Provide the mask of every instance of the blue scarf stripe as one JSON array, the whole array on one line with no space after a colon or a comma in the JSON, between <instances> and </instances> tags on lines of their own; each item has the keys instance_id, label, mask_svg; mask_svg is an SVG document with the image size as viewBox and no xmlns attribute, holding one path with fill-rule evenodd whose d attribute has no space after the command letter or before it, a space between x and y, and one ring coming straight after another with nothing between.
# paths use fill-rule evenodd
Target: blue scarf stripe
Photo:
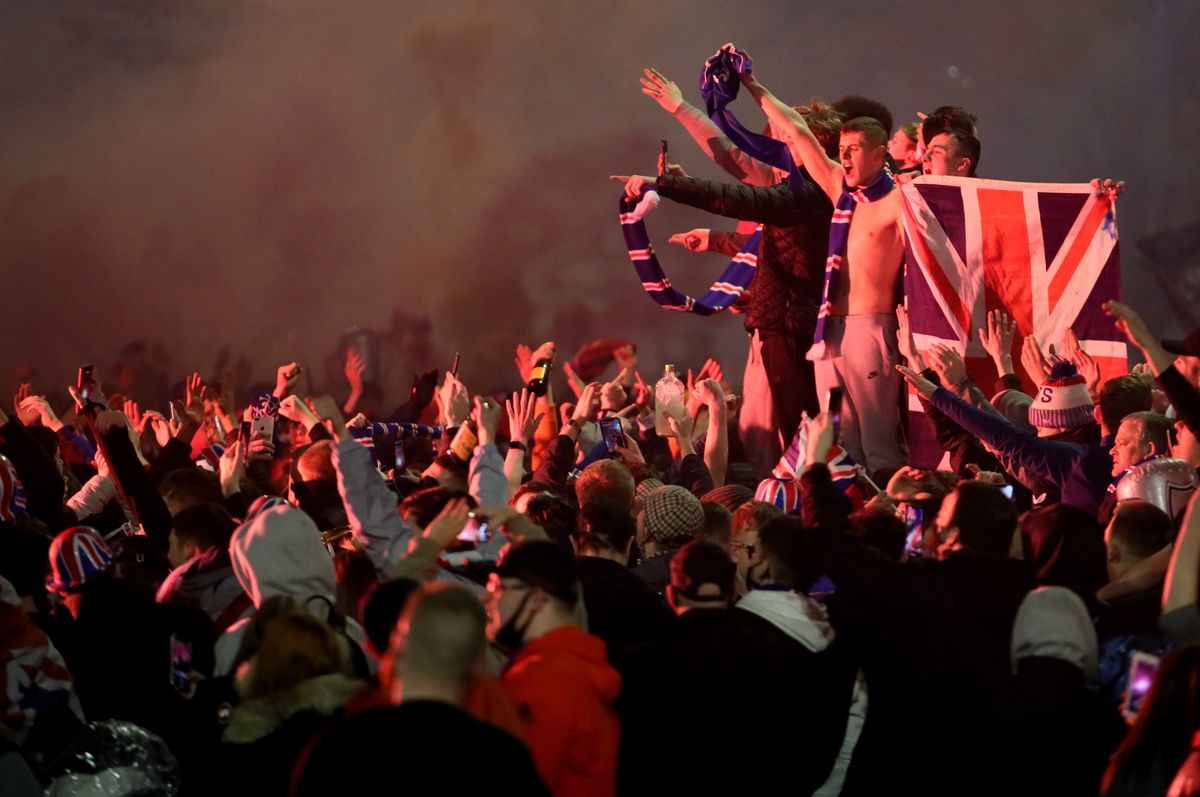
<instances>
[{"instance_id":1,"label":"blue scarf stripe","mask_svg":"<svg viewBox=\"0 0 1200 797\"><path fill-rule=\"evenodd\" d=\"M757 252L761 239L761 225L704 295L696 299L673 287L663 271L648 236L644 221L632 212L642 197L635 201L622 194L619 218L630 259L646 293L664 309L707 316L724 310L746 292L757 267Z\"/></svg>"}]
</instances>

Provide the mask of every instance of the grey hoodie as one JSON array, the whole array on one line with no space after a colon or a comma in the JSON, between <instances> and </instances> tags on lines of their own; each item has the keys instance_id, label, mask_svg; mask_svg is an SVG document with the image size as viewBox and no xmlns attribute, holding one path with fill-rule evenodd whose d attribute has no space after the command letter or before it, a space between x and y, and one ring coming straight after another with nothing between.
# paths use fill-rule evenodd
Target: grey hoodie
<instances>
[{"instance_id":1,"label":"grey hoodie","mask_svg":"<svg viewBox=\"0 0 1200 797\"><path fill-rule=\"evenodd\" d=\"M230 552L233 569L238 581L257 609L266 600L277 595L289 595L304 601L315 596L323 597L332 604L336 597L336 580L333 562L312 519L303 511L289 504L282 504L264 510L237 528L231 537ZM218 638L215 649L216 660L215 675L224 675L231 671L249 617L243 617ZM352 618L346 618L346 635L365 650L365 637L360 626ZM310 608L319 611L315 602Z\"/></svg>"},{"instance_id":2,"label":"grey hoodie","mask_svg":"<svg viewBox=\"0 0 1200 797\"><path fill-rule=\"evenodd\" d=\"M1040 657L1060 659L1079 667L1087 678L1091 678L1098 666L1097 637L1086 607L1081 598L1070 589L1056 586L1045 586L1029 592L1020 605L1014 623L1011 648L1012 667L1015 673L1019 659L1030 657Z\"/></svg>"}]
</instances>

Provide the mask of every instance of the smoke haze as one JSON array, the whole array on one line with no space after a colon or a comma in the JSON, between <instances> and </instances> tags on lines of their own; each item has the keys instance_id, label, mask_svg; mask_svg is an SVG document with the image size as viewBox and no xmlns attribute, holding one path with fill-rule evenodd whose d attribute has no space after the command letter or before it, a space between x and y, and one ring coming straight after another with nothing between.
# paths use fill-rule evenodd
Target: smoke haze
<instances>
[{"instance_id":1,"label":"smoke haze","mask_svg":"<svg viewBox=\"0 0 1200 797\"><path fill-rule=\"evenodd\" d=\"M790 102L859 92L887 102L899 123L939 104L960 104L978 113L983 147L980 176L1061 183L1111 175L1129 182L1119 207L1126 296L1145 311L1161 305L1168 285L1177 297L1200 296L1195 230L1150 259L1136 244L1197 222L1196 202L1179 200L1200 173L1198 59L1189 34L1200 22L1200 4L1170 2L1015 3L744 2L524 0L517 2L311 2L307 0L65 0L11 0L0 6L0 335L0 368L11 375L22 361L36 364L35 388L52 391L71 380L76 364L93 361L104 375L122 346L139 339L153 347L174 380L193 370L210 373L217 350L227 346L263 382L278 363L301 359L318 389L342 389L326 363L344 329L365 325L386 334L383 380L392 394L406 388L411 371L447 365L462 350L464 379L479 390L515 381L511 347L555 337L566 353L595 337L627 337L639 343L648 380L665 360L697 365L716 352L737 381L746 352L739 318L666 314L644 296L627 259L616 221L617 187L607 175L651 172L662 136L691 174L721 178L672 120L638 90L641 67L654 65L676 80L693 103L702 59L730 39L751 52L764 83ZM724 261L672 249L663 265L684 290L703 291ZM650 223L661 250L670 232L730 223L666 204ZM1161 334L1193 327L1195 299L1180 299L1150 316ZM756 126L759 114L743 99L736 110Z\"/></svg>"}]
</instances>

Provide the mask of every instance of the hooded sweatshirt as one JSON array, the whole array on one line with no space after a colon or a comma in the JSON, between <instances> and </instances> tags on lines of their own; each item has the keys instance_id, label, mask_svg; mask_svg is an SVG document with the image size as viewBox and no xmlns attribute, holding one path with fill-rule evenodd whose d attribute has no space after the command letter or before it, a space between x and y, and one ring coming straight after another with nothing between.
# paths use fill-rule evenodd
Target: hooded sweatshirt
<instances>
[{"instance_id":1,"label":"hooded sweatshirt","mask_svg":"<svg viewBox=\"0 0 1200 797\"><path fill-rule=\"evenodd\" d=\"M823 605L803 594L791 591L763 589L749 591L738 603L736 608L757 615L812 652L819 653L826 651L836 638ZM857 670L851 694L845 732L832 769L825 781L813 794L823 797L833 797L840 794L851 759L866 717L868 700L867 685L861 669Z\"/></svg>"},{"instance_id":2,"label":"hooded sweatshirt","mask_svg":"<svg viewBox=\"0 0 1200 797\"><path fill-rule=\"evenodd\" d=\"M556 797L580 795L613 795L616 788L616 771L620 726L613 704L620 690L621 678L615 669L607 663L605 642L576 626L564 626L544 634L525 645L511 660L501 680L524 722L527 741L539 774Z\"/></svg>"},{"instance_id":3,"label":"hooded sweatshirt","mask_svg":"<svg viewBox=\"0 0 1200 797\"><path fill-rule=\"evenodd\" d=\"M222 633L242 616L251 604L233 571L229 551L214 547L194 557L173 570L158 589L156 599L159 603L178 602L196 606L212 619L217 633Z\"/></svg>"},{"instance_id":4,"label":"hooded sweatshirt","mask_svg":"<svg viewBox=\"0 0 1200 797\"><path fill-rule=\"evenodd\" d=\"M315 523L305 512L288 504L280 504L260 512L234 531L230 544L230 556L235 576L256 610L269 598L279 595L290 595L304 602L313 597L324 598L333 604L336 594L336 580L333 562L321 539ZM214 674L219 676L231 673L249 615L234 623L218 638L215 650L216 662ZM349 639L365 650L365 635L356 621L345 618L345 632ZM319 611L315 601L309 608Z\"/></svg>"},{"instance_id":5,"label":"hooded sweatshirt","mask_svg":"<svg viewBox=\"0 0 1200 797\"><path fill-rule=\"evenodd\" d=\"M948 747L941 756L963 793L1008 795L1019 794L1096 795L1107 763L1127 729L1115 706L1106 698L1088 689L1084 681L1097 667L1097 640L1083 599L1066 587L1048 586L1029 592L1020 605L1012 631L1011 652L1013 674L985 684L977 693L962 700L958 728L947 731Z\"/></svg>"}]
</instances>

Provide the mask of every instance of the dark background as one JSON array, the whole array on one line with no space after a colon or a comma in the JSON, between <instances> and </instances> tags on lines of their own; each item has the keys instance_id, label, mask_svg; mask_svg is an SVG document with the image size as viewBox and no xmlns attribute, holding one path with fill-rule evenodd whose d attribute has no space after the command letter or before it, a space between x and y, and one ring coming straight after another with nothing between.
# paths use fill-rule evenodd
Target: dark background
<instances>
[{"instance_id":1,"label":"dark background","mask_svg":"<svg viewBox=\"0 0 1200 797\"><path fill-rule=\"evenodd\" d=\"M664 359L697 366L714 351L737 382L746 350L738 317L701 318L659 310L642 292L626 256L616 221L617 188L608 174L651 171L661 136L692 174L719 177L673 121L638 90L640 68L653 64L680 83L693 103L702 60L729 39L751 52L763 82L791 102L855 92L880 98L901 122L940 104L962 104L980 116L982 177L1060 183L1112 175L1128 182L1119 210L1126 295L1163 334L1188 330L1198 322L1200 220L1193 185L1200 173L1197 31L1200 4L1176 0L1061 2L663 2L552 0L513 2L319 2L251 0L5 0L0 18L0 374L33 362L35 387L52 391L71 380L77 364L90 360L107 377L125 343L144 341L144 358L177 380L193 369L212 375L222 347L247 377L266 382L277 363L298 358L311 374L310 389L345 390L329 363L343 330L360 324L385 333L381 379L394 396L415 368L447 367L455 350L463 351L462 377L476 390L513 382L512 345L555 337L568 353L592 337L630 337L642 347L642 373L652 380ZM678 285L698 294L725 263L672 248L662 261ZM670 232L726 223L668 206L649 222L661 251ZM762 118L744 99L736 109L754 127Z\"/></svg>"}]
</instances>

